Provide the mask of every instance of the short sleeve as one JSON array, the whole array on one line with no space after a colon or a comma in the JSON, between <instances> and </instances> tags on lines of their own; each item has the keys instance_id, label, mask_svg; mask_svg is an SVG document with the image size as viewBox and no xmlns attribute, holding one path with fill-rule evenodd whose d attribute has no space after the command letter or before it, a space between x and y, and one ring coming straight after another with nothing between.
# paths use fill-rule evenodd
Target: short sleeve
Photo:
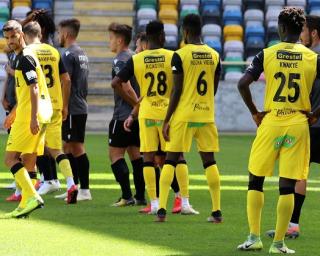
<instances>
[{"instance_id":1,"label":"short sleeve","mask_svg":"<svg viewBox=\"0 0 320 256\"><path fill-rule=\"evenodd\" d=\"M132 57L131 57L127 62L123 68L116 74L123 82L126 82L131 79L134 75L134 63Z\"/></svg>"},{"instance_id":2,"label":"short sleeve","mask_svg":"<svg viewBox=\"0 0 320 256\"><path fill-rule=\"evenodd\" d=\"M249 73L254 79L256 81L258 80L261 74L264 70L263 65L264 59L264 55L263 51L260 51L254 58L251 63L249 67L247 68L246 73Z\"/></svg>"},{"instance_id":3,"label":"short sleeve","mask_svg":"<svg viewBox=\"0 0 320 256\"><path fill-rule=\"evenodd\" d=\"M73 76L74 68L74 62L75 64L74 56L68 51L66 51L62 56L62 60L65 67L65 68L69 74L71 78L72 74Z\"/></svg>"},{"instance_id":4,"label":"short sleeve","mask_svg":"<svg viewBox=\"0 0 320 256\"><path fill-rule=\"evenodd\" d=\"M21 70L25 81L27 85L29 85L37 83L36 63L35 59L31 56L29 55L25 55L27 56L23 56L20 61Z\"/></svg>"},{"instance_id":5,"label":"short sleeve","mask_svg":"<svg viewBox=\"0 0 320 256\"><path fill-rule=\"evenodd\" d=\"M171 63L173 74L179 74L183 73L183 70L182 61L180 57L177 53L174 53L172 59Z\"/></svg>"},{"instance_id":6,"label":"short sleeve","mask_svg":"<svg viewBox=\"0 0 320 256\"><path fill-rule=\"evenodd\" d=\"M118 60L114 65L113 69L115 73L115 75L119 75L117 74L125 67L126 63L126 62Z\"/></svg>"},{"instance_id":7,"label":"short sleeve","mask_svg":"<svg viewBox=\"0 0 320 256\"><path fill-rule=\"evenodd\" d=\"M59 73L60 75L66 73L67 73L67 71L64 64L62 60L62 58L60 58L59 61Z\"/></svg>"}]
</instances>

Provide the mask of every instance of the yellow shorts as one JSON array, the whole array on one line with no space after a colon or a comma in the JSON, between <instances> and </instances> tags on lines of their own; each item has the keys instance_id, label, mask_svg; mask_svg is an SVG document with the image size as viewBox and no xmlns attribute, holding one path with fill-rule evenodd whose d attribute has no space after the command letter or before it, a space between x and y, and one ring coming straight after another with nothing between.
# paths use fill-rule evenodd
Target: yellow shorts
<instances>
[{"instance_id":1,"label":"yellow shorts","mask_svg":"<svg viewBox=\"0 0 320 256\"><path fill-rule=\"evenodd\" d=\"M43 155L44 145L44 139L46 128L46 124L40 124L40 132L35 135L32 134L30 128L30 123L15 121L12 126L7 142L6 151L16 152L20 152L22 154L27 154L36 153L39 155Z\"/></svg>"},{"instance_id":2,"label":"yellow shorts","mask_svg":"<svg viewBox=\"0 0 320 256\"><path fill-rule=\"evenodd\" d=\"M278 127L280 126L272 126L262 125L258 128L256 137L253 143L250 155L249 164L249 171L256 176L272 176L276 160L279 159L279 176L286 178L299 180L303 179L307 179L309 170L310 146L309 128L307 123L305 124L300 124Z\"/></svg>"},{"instance_id":3,"label":"yellow shorts","mask_svg":"<svg viewBox=\"0 0 320 256\"><path fill-rule=\"evenodd\" d=\"M165 141L163 137L162 132L163 121L162 120L158 120L146 119L143 118L139 119L139 126L140 132L139 130L140 142L140 151L143 152L154 152L158 151L159 145L160 145L162 151L166 150L165 149Z\"/></svg>"},{"instance_id":4,"label":"yellow shorts","mask_svg":"<svg viewBox=\"0 0 320 256\"><path fill-rule=\"evenodd\" d=\"M170 140L169 142L166 142L166 151L171 152L189 152L192 144L193 137L196 139L198 151L203 152L218 152L219 150L218 132L216 127L214 123L202 123L182 122L173 120L170 124L169 136Z\"/></svg>"},{"instance_id":5,"label":"yellow shorts","mask_svg":"<svg viewBox=\"0 0 320 256\"><path fill-rule=\"evenodd\" d=\"M54 110L53 113L51 121L52 122L47 124L45 140L45 146L49 148L54 149L61 150L62 148L62 111L60 110Z\"/></svg>"}]
</instances>

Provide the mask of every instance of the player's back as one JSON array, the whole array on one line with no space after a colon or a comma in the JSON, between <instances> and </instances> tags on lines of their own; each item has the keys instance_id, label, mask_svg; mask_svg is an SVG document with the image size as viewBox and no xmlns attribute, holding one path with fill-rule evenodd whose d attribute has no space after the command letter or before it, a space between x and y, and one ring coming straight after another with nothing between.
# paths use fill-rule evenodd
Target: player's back
<instances>
[{"instance_id":1,"label":"player's back","mask_svg":"<svg viewBox=\"0 0 320 256\"><path fill-rule=\"evenodd\" d=\"M216 71L220 64L219 55L215 50L206 45L200 45L188 44L176 52L179 57L174 58L177 63L173 63L173 71L183 69L183 88L179 103L173 117L177 120L187 122L214 122L214 84Z\"/></svg>"},{"instance_id":2,"label":"player's back","mask_svg":"<svg viewBox=\"0 0 320 256\"><path fill-rule=\"evenodd\" d=\"M173 79L171 67L171 61L174 52L162 48L157 49L147 50L133 56L134 75L140 88L140 95L143 99L140 105L139 118L145 118L163 120L165 117L173 84Z\"/></svg>"},{"instance_id":3,"label":"player's back","mask_svg":"<svg viewBox=\"0 0 320 256\"><path fill-rule=\"evenodd\" d=\"M60 79L60 71L62 63L61 59L60 54L57 49L48 44L43 43L39 44L35 43L28 46L35 52L37 56L44 74L46 78L46 82L50 96L53 107L55 109L61 110L63 106L62 97L62 93Z\"/></svg>"},{"instance_id":4,"label":"player's back","mask_svg":"<svg viewBox=\"0 0 320 256\"><path fill-rule=\"evenodd\" d=\"M263 50L263 67L266 79L266 84L265 101L264 106L266 111L271 111L271 114L266 116L267 122L281 121L285 124L298 123L306 121L306 117L299 110L307 111L311 111L310 98L310 94L317 71L317 55L312 51L301 44L282 42L278 44Z\"/></svg>"}]
</instances>

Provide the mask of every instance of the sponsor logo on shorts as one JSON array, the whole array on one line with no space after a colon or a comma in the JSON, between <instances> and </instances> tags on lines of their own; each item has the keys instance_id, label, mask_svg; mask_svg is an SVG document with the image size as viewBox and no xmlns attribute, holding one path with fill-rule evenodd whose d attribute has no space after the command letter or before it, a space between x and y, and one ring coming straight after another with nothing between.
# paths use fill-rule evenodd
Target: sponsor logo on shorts
<instances>
[{"instance_id":1,"label":"sponsor logo on shorts","mask_svg":"<svg viewBox=\"0 0 320 256\"><path fill-rule=\"evenodd\" d=\"M296 140L297 139L293 136L287 135L283 136L281 136L277 137L274 141L274 148L275 150L279 150L282 147L286 148L290 148L295 144Z\"/></svg>"}]
</instances>

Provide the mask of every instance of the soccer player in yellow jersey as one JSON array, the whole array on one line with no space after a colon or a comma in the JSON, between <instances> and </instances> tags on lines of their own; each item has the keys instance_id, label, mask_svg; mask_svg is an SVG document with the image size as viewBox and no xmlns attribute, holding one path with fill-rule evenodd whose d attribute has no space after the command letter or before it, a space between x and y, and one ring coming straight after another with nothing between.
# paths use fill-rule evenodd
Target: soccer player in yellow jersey
<instances>
[{"instance_id":1,"label":"soccer player in yellow jersey","mask_svg":"<svg viewBox=\"0 0 320 256\"><path fill-rule=\"evenodd\" d=\"M260 226L262 209L264 202L263 183L266 176L272 176L276 159L279 159L279 197L277 207L277 215L276 228L273 242L268 253L295 253L284 244L284 239L293 210L295 186L297 180L306 179L308 174L310 150L308 119L311 123L315 122L319 114L318 109L314 114L310 112L311 108L309 96L315 79L320 73L319 60L316 54L298 42L305 20L304 12L300 9L286 6L280 13L278 18L279 34L281 42L260 52L254 59L244 75L238 83L238 88L258 127L257 134L252 146L249 162L249 181L247 199L247 211L250 234L245 242L237 247L241 250L258 250L264 248L260 238ZM257 80L262 72L265 72L266 81L264 111L260 112L253 103L249 87L252 82Z\"/></svg>"},{"instance_id":2,"label":"soccer player in yellow jersey","mask_svg":"<svg viewBox=\"0 0 320 256\"><path fill-rule=\"evenodd\" d=\"M160 182L160 191L158 217L158 221L164 221L166 217L166 210L169 187L172 181L175 167L182 152L189 152L192 142L193 137L196 139L199 152L201 156L209 187L212 201L212 213L208 221L216 223L222 222L222 218L220 206L220 182L219 173L213 153L219 150L217 129L214 122L214 96L217 90L220 72L220 63L219 54L214 50L201 42L201 21L199 15L191 14L185 17L183 21L183 34L186 45L182 48L174 53L171 64L173 73L174 83L170 100L163 126L163 134L164 138L167 142L166 147L167 154L165 164L161 173Z\"/></svg>"},{"instance_id":3,"label":"soccer player in yellow jersey","mask_svg":"<svg viewBox=\"0 0 320 256\"><path fill-rule=\"evenodd\" d=\"M74 183L71 166L67 156L62 151L62 135L61 133L62 121L67 118L69 97L70 93L70 78L64 66L59 53L55 48L48 44L41 43L41 27L37 22L33 21L24 26L23 30L28 48L32 49L36 54L39 60L41 66L46 77L46 81L54 112L50 123L48 124L46 129L45 144L49 153L56 161L67 182L67 203L72 204L77 202L77 197L78 191L77 187Z\"/></svg>"},{"instance_id":4,"label":"soccer player in yellow jersey","mask_svg":"<svg viewBox=\"0 0 320 256\"><path fill-rule=\"evenodd\" d=\"M4 36L9 47L17 55L14 62L17 102L14 119L6 120L6 125L13 123L7 143L5 158L5 163L11 170L16 182L22 189L22 199L25 203L13 211L3 216L5 218L17 218L26 216L36 209L43 206L43 201L36 191L26 170L34 169L37 153L42 154L39 150L39 145L44 143L45 123L50 122L52 114L52 107L49 94L46 86L45 79L38 60L32 51L26 47L21 26L17 21L9 20L3 27Z\"/></svg>"},{"instance_id":5,"label":"soccer player in yellow jersey","mask_svg":"<svg viewBox=\"0 0 320 256\"><path fill-rule=\"evenodd\" d=\"M147 26L146 31L148 42L148 49L140 53L135 55L129 60L124 68L120 71L112 82L113 86L118 87L129 79L134 76L137 80L140 87L140 95L142 99L140 104L139 113L139 121L141 148L140 149L144 154L144 165L143 172L148 194L151 201L151 214L156 214L158 207L158 199L156 193L156 176L154 163L154 159L159 143L163 151L165 148L165 142L161 132L162 125L168 104L173 82L171 67L171 60L174 52L162 48L165 41L164 27L162 23L158 21L152 21ZM177 166L177 178L181 188L180 192L185 203L184 204L181 211L182 214L199 214L190 205L188 199L188 182L187 175L188 171L186 163L181 154L180 160ZM136 101L132 99L133 104Z\"/></svg>"}]
</instances>

